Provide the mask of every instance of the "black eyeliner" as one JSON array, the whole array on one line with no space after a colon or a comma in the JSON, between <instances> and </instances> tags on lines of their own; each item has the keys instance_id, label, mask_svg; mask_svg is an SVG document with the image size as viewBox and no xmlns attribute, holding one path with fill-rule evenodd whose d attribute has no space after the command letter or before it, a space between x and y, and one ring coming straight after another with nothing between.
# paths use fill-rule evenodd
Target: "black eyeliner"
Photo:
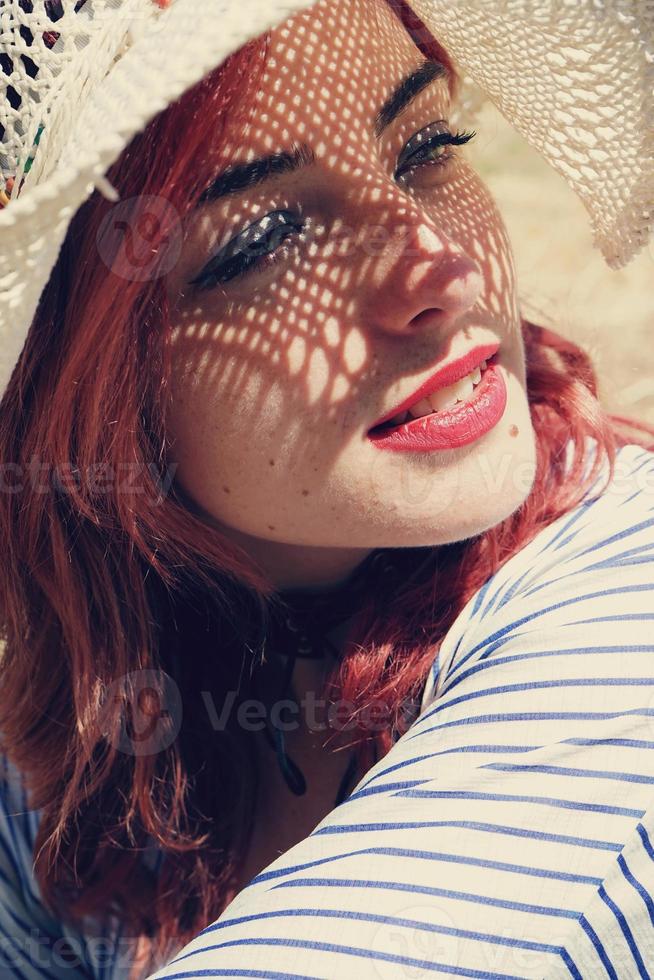
<instances>
[{"instance_id":1,"label":"black eyeliner","mask_svg":"<svg viewBox=\"0 0 654 980\"><path fill-rule=\"evenodd\" d=\"M286 239L293 233L302 233L306 228L306 221L302 214L285 209L278 209L253 222L234 237L213 256L198 275L188 283L199 289L208 289L231 281L243 275L266 259L273 261L272 257ZM438 160L420 160L420 153L429 151L441 146L466 144L476 135L476 131L451 133L447 128L434 132L435 127L448 127L447 121L440 119L432 122L413 135L405 145L399 157L393 179L399 179L419 165L438 165ZM272 227L262 231L261 227L265 222L272 223ZM418 159L414 165L406 166L414 157Z\"/></svg>"},{"instance_id":2,"label":"black eyeliner","mask_svg":"<svg viewBox=\"0 0 654 980\"><path fill-rule=\"evenodd\" d=\"M285 208L270 213L254 222L233 238L211 258L209 262L189 284L201 289L227 282L241 275L279 247L290 233L303 231L304 221L297 215ZM273 227L262 231L261 227L267 220ZM220 275L216 275L216 270L220 270Z\"/></svg>"},{"instance_id":3,"label":"black eyeliner","mask_svg":"<svg viewBox=\"0 0 654 980\"><path fill-rule=\"evenodd\" d=\"M398 165L395 173L397 177L402 170L403 165L414 155L422 150L427 151L439 146L452 145L463 145L476 136L476 132L458 132L454 134L447 130L428 135L434 127L446 123L443 119L426 126L412 137L407 143L402 151L398 160Z\"/></svg>"}]
</instances>

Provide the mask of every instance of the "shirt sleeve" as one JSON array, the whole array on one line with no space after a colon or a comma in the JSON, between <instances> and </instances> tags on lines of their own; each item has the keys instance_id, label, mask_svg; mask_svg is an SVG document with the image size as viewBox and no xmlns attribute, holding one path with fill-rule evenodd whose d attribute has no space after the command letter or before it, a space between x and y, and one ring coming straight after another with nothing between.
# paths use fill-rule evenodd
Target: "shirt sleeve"
<instances>
[{"instance_id":1,"label":"shirt sleeve","mask_svg":"<svg viewBox=\"0 0 654 980\"><path fill-rule=\"evenodd\" d=\"M313 832L263 870L216 920L152 977L222 976L395 978L407 974L486 978L600 977L633 978L654 975L654 454L629 445L618 454L614 479L538 534L473 596L447 633L414 724Z\"/></svg>"},{"instance_id":2,"label":"shirt sleeve","mask_svg":"<svg viewBox=\"0 0 654 980\"><path fill-rule=\"evenodd\" d=\"M44 908L32 870L32 851L38 825L38 812L29 809L22 783L14 767L0 756L0 975L25 980L80 980L94 975L88 970L88 951L83 938L63 928Z\"/></svg>"}]
</instances>

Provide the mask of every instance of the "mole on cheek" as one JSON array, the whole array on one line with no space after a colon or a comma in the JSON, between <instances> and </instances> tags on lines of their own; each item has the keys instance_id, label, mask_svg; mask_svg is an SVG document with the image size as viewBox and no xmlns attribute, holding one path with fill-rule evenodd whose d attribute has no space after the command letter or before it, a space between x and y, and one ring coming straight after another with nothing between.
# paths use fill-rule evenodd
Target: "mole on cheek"
<instances>
[{"instance_id":1,"label":"mole on cheek","mask_svg":"<svg viewBox=\"0 0 654 980\"><path fill-rule=\"evenodd\" d=\"M309 494L309 490L305 489L302 490L302 495L304 496L308 496Z\"/></svg>"},{"instance_id":2,"label":"mole on cheek","mask_svg":"<svg viewBox=\"0 0 654 980\"><path fill-rule=\"evenodd\" d=\"M272 466L276 465L275 464L274 458L269 460L269 465Z\"/></svg>"},{"instance_id":3,"label":"mole on cheek","mask_svg":"<svg viewBox=\"0 0 654 980\"><path fill-rule=\"evenodd\" d=\"M222 488L225 493L228 494L231 492L229 487L227 486L223 486Z\"/></svg>"},{"instance_id":4,"label":"mole on cheek","mask_svg":"<svg viewBox=\"0 0 654 980\"><path fill-rule=\"evenodd\" d=\"M515 437L519 434L519 430L517 426L514 424L509 428L509 435L513 437Z\"/></svg>"},{"instance_id":5,"label":"mole on cheek","mask_svg":"<svg viewBox=\"0 0 654 980\"><path fill-rule=\"evenodd\" d=\"M271 525L268 525L268 529L272 531L274 531L276 529L275 526Z\"/></svg>"}]
</instances>

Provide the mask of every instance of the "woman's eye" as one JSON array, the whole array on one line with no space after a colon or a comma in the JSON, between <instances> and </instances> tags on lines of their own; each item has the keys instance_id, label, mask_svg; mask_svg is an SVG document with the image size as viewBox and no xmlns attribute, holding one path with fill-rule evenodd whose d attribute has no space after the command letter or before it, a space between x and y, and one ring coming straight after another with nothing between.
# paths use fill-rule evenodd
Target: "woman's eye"
<instances>
[{"instance_id":1,"label":"woman's eye","mask_svg":"<svg viewBox=\"0 0 654 980\"><path fill-rule=\"evenodd\" d=\"M195 278L189 283L200 289L209 289L220 284L226 283L245 275L255 267L268 266L280 260L281 247L289 236L302 232L306 226L306 221L296 214L287 210L278 210L268 214L242 231L218 252Z\"/></svg>"},{"instance_id":2,"label":"woman's eye","mask_svg":"<svg viewBox=\"0 0 654 980\"><path fill-rule=\"evenodd\" d=\"M438 120L419 131L407 142L398 159L398 166L395 173L395 179L402 178L408 173L415 169L427 166L443 166L455 155L446 148L453 145L462 145L474 138L476 132L458 132L454 134L447 129L447 122L443 120Z\"/></svg>"},{"instance_id":3,"label":"woman's eye","mask_svg":"<svg viewBox=\"0 0 654 980\"><path fill-rule=\"evenodd\" d=\"M270 267L283 260L291 248L282 246L291 236L302 233L307 228L307 221L299 215L287 210L275 210L246 228L223 247L189 284L202 290L228 283L245 276L252 271ZM426 167L443 166L455 155L446 148L453 145L462 145L468 142L477 134L473 132L450 133L445 120L437 120L419 131L407 142L400 155L394 177L403 180L407 174Z\"/></svg>"}]
</instances>

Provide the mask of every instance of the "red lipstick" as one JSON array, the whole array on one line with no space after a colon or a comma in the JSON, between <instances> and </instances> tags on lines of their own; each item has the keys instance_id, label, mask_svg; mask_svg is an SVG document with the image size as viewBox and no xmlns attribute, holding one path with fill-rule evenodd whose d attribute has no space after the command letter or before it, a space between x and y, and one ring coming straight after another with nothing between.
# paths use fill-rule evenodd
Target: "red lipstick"
<instances>
[{"instance_id":1,"label":"red lipstick","mask_svg":"<svg viewBox=\"0 0 654 980\"><path fill-rule=\"evenodd\" d=\"M497 424L504 413L507 399L506 385L502 369L494 358L499 348L498 344L479 346L457 361L440 369L410 396L381 418L368 432L368 438L379 448L395 451L414 452L455 448L475 441ZM451 385L473 371L483 361L487 361L487 367L469 399L427 415L390 426L386 423L434 392Z\"/></svg>"},{"instance_id":2,"label":"red lipstick","mask_svg":"<svg viewBox=\"0 0 654 980\"><path fill-rule=\"evenodd\" d=\"M416 391L379 419L372 425L371 430L385 423L436 391L449 386L460 380L475 369L484 360L488 361L499 349L499 343L478 346L456 361L446 365L438 370L419 387Z\"/></svg>"}]
</instances>

